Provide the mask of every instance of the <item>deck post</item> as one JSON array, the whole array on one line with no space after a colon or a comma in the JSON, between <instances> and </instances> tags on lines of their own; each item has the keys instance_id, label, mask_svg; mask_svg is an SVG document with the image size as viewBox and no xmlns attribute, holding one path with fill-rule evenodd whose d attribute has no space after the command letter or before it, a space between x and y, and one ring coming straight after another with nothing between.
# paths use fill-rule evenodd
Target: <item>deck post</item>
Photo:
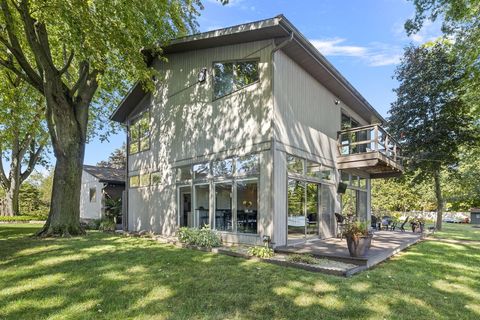
<instances>
[{"instance_id":1,"label":"deck post","mask_svg":"<svg viewBox=\"0 0 480 320\"><path fill-rule=\"evenodd\" d=\"M374 128L374 150L378 152L379 150L378 144L379 138L378 129L378 125L375 125Z\"/></svg>"}]
</instances>

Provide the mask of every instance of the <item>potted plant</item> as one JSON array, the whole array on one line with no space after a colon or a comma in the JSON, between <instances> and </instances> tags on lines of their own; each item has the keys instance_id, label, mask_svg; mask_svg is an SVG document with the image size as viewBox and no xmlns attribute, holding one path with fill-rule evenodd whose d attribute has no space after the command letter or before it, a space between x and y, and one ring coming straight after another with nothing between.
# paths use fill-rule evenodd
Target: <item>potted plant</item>
<instances>
[{"instance_id":1,"label":"potted plant","mask_svg":"<svg viewBox=\"0 0 480 320\"><path fill-rule=\"evenodd\" d=\"M349 252L351 257L360 257L366 255L371 246L373 234L368 228L367 224L363 222L355 221L347 223L343 231L343 235L346 239Z\"/></svg>"}]
</instances>

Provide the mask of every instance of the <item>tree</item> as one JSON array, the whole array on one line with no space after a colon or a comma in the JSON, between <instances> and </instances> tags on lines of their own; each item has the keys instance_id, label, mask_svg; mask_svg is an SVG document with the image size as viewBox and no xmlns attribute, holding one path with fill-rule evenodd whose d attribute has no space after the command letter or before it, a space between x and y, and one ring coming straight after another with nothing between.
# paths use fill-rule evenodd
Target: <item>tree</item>
<instances>
[{"instance_id":1,"label":"tree","mask_svg":"<svg viewBox=\"0 0 480 320\"><path fill-rule=\"evenodd\" d=\"M413 34L419 31L427 20L434 21L438 19L442 19L442 29L447 37L454 40L451 52L459 61L469 74L463 81L464 90L463 97L478 117L480 113L480 61L478 58L480 55L480 1L476 0L410 0L414 3L416 11L414 18L407 20L405 24L405 29L409 35Z\"/></svg>"},{"instance_id":2,"label":"tree","mask_svg":"<svg viewBox=\"0 0 480 320\"><path fill-rule=\"evenodd\" d=\"M19 199L20 189L22 185L32 172L36 164L44 162L42 156L48 140L48 136L43 119L44 107L44 99L18 77L7 71L0 71L0 185L5 191L6 211L2 214L11 216L20 214ZM4 160L8 163L9 169L8 173L5 172L3 164Z\"/></svg>"},{"instance_id":3,"label":"tree","mask_svg":"<svg viewBox=\"0 0 480 320\"><path fill-rule=\"evenodd\" d=\"M0 0L0 66L11 71L35 88L46 100L46 119L56 162L54 172L53 189L50 212L46 224L37 235L50 236L83 234L79 219L79 209L81 174L88 128L95 128L88 118L98 119L100 114L106 114L103 103L111 105L133 81L139 80L149 88L154 85L150 82L156 72L147 66L152 60L162 55L161 47L171 39L195 30L198 10L202 8L200 0L150 0L127 2L95 0L90 1L68 0Z\"/></svg>"},{"instance_id":4,"label":"tree","mask_svg":"<svg viewBox=\"0 0 480 320\"><path fill-rule=\"evenodd\" d=\"M125 144L120 148L118 148L113 151L110 155L107 160L103 160L97 163L97 166L104 167L109 167L119 169L125 169L126 167L126 148Z\"/></svg>"},{"instance_id":5,"label":"tree","mask_svg":"<svg viewBox=\"0 0 480 320\"><path fill-rule=\"evenodd\" d=\"M390 110L389 126L394 135L398 138L403 147L404 154L407 158L407 168L412 172L418 172L416 179L420 181L427 181L433 178L437 209L437 229L441 229L444 201L441 184L441 174L443 169L455 170L458 164L460 147L469 144L476 139L473 119L470 114L468 106L462 98L462 88L461 83L466 71L458 64L458 60L450 54L449 47L447 43L435 43L418 47L411 46L406 48L401 64L396 70L396 79L400 82L400 86L395 90L397 97Z\"/></svg>"}]
</instances>

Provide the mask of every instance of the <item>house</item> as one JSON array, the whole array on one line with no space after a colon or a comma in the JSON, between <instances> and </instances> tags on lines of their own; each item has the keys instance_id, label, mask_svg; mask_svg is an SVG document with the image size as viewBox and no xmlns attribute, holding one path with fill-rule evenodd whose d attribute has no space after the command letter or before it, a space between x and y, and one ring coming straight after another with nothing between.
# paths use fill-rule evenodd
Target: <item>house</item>
<instances>
[{"instance_id":1,"label":"house","mask_svg":"<svg viewBox=\"0 0 480 320\"><path fill-rule=\"evenodd\" d=\"M125 170L113 168L84 165L82 173L81 195L80 202L80 218L84 221L99 219L103 218L105 213L105 199L121 199L125 188Z\"/></svg>"},{"instance_id":2,"label":"house","mask_svg":"<svg viewBox=\"0 0 480 320\"><path fill-rule=\"evenodd\" d=\"M328 238L336 235L337 229L334 213L352 214L367 222L370 218L370 179L401 175L402 171L397 143L381 126L386 121L361 95L283 15L273 18L175 39L164 50L167 60L153 60L151 66L160 72L154 92L146 92L139 83L134 86L110 118L128 126L128 149L127 216L124 227L131 231L147 230L166 235L173 235L179 227L200 227L207 225L219 232L225 242L259 244L267 237L274 246L282 246L315 238Z\"/></svg>"}]
</instances>

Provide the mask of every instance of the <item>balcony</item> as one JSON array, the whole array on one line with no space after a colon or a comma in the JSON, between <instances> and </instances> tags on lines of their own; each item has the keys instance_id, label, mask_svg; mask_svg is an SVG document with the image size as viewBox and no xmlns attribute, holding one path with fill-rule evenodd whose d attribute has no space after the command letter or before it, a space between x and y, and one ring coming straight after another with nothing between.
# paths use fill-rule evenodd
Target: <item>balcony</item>
<instances>
[{"instance_id":1,"label":"balcony","mask_svg":"<svg viewBox=\"0 0 480 320\"><path fill-rule=\"evenodd\" d=\"M337 162L339 169L357 169L369 173L371 178L383 178L400 176L404 171L401 158L401 150L398 143L380 126L375 124L366 126L343 130L338 132L338 141L339 155Z\"/></svg>"}]
</instances>

